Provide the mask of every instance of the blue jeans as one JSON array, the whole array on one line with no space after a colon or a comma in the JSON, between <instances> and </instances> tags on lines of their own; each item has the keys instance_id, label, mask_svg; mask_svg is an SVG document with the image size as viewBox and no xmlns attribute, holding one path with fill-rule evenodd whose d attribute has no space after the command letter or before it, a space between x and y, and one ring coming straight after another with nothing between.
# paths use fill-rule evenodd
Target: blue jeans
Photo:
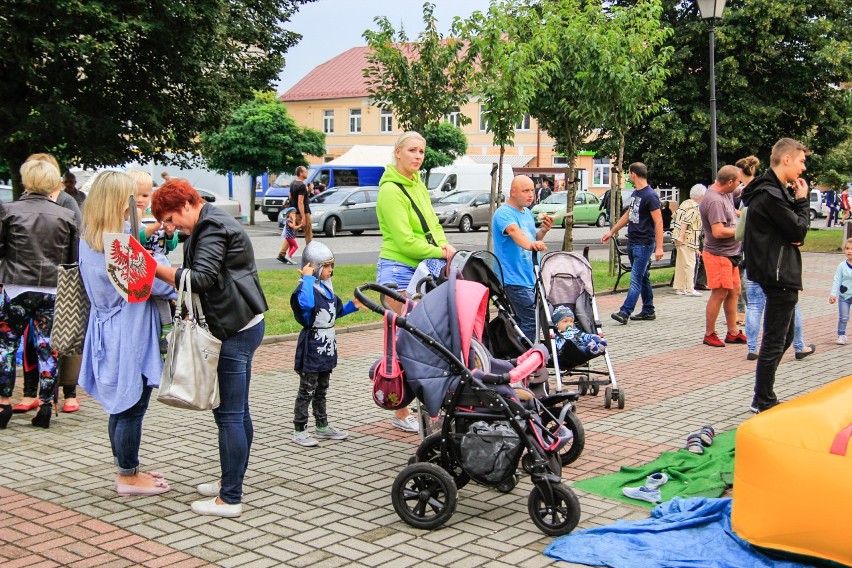
<instances>
[{"instance_id":1,"label":"blue jeans","mask_svg":"<svg viewBox=\"0 0 852 568\"><path fill-rule=\"evenodd\" d=\"M226 504L237 504L241 502L243 478L247 469L253 434L253 426L249 410L249 389L253 354L262 342L266 322L262 321L252 327L224 340L221 347L218 371L220 394L220 406L212 411L218 428L218 436L221 471L221 484L220 497Z\"/></svg>"},{"instance_id":2,"label":"blue jeans","mask_svg":"<svg viewBox=\"0 0 852 568\"><path fill-rule=\"evenodd\" d=\"M852 297L845 299L838 296L837 302L839 313L839 317L837 330L838 336L842 335L846 336L847 325L850 313L850 305L852 305Z\"/></svg>"},{"instance_id":3,"label":"blue jeans","mask_svg":"<svg viewBox=\"0 0 852 568\"><path fill-rule=\"evenodd\" d=\"M631 264L631 275L630 286L624 302L619 311L624 314L632 315L641 294L642 307L641 314L653 314L655 310L653 303L653 293L649 273L649 268L655 248L655 244L643 245L634 245L628 244L627 251L629 260Z\"/></svg>"},{"instance_id":4,"label":"blue jeans","mask_svg":"<svg viewBox=\"0 0 852 568\"><path fill-rule=\"evenodd\" d=\"M508 298L511 303L518 320L518 324L521 330L528 339L533 343L537 343L537 336L535 310L535 288L512 285L505 285L504 290Z\"/></svg>"},{"instance_id":5,"label":"blue jeans","mask_svg":"<svg viewBox=\"0 0 852 568\"><path fill-rule=\"evenodd\" d=\"M152 387L145 385L145 378L140 376L143 386L140 398L135 405L117 414L109 415L108 430L114 461L117 467L117 474L125 476L131 476L136 474L139 464L139 449L141 444L142 422L149 403Z\"/></svg>"},{"instance_id":6,"label":"blue jeans","mask_svg":"<svg viewBox=\"0 0 852 568\"><path fill-rule=\"evenodd\" d=\"M757 353L757 340L762 322L766 299L765 293L760 285L745 278L744 282L747 299L746 318L745 322L748 352ZM794 336L792 344L795 352L804 352L803 324L798 304L794 311Z\"/></svg>"}]
</instances>

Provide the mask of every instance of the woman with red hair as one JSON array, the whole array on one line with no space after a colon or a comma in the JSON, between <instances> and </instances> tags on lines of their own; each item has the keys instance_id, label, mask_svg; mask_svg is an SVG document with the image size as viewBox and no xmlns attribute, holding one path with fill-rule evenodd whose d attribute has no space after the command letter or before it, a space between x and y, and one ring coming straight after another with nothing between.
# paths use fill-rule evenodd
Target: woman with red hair
<instances>
[{"instance_id":1,"label":"woman with red hair","mask_svg":"<svg viewBox=\"0 0 852 568\"><path fill-rule=\"evenodd\" d=\"M253 436L253 427L249 409L249 391L252 358L264 335L265 327L263 314L268 308L258 277L252 244L246 232L232 217L204 201L186 180L172 178L155 191L152 200L152 212L159 221L173 224L177 230L190 235L185 244L183 264L179 267L157 266L157 277L174 285L180 281L183 270L191 269L190 278L193 292L198 294L210 332L223 342L218 367L221 406L213 410L219 434L220 478L197 486L198 492L205 497L214 497L192 503L192 510L198 514L237 518L242 512L241 497Z\"/></svg>"}]
</instances>

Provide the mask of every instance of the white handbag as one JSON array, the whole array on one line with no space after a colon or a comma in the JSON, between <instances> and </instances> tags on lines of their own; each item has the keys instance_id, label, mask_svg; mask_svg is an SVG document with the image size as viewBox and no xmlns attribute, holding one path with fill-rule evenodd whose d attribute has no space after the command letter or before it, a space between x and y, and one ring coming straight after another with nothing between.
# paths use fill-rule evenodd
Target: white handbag
<instances>
[{"instance_id":1,"label":"white handbag","mask_svg":"<svg viewBox=\"0 0 852 568\"><path fill-rule=\"evenodd\" d=\"M185 269L182 273L178 289L178 309L175 316L173 329L168 336L168 347L164 364L157 400L170 406L194 410L210 410L218 407L220 403L217 369L222 342L210 333L205 320L199 297L192 293L190 270ZM187 309L187 316L184 320L179 315L185 304Z\"/></svg>"}]
</instances>

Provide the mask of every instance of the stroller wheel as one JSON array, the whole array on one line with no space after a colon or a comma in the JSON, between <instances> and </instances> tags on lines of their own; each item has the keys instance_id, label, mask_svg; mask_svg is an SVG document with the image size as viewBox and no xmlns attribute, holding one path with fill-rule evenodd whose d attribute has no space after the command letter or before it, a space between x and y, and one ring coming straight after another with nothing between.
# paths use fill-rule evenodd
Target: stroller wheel
<instances>
[{"instance_id":1,"label":"stroller wheel","mask_svg":"<svg viewBox=\"0 0 852 568\"><path fill-rule=\"evenodd\" d=\"M560 449L558 453L562 466L566 466L574 462L581 454L584 448L585 442L585 437L584 428L580 420L574 412L568 412L565 417L564 425L571 431L573 436L571 441ZM544 427L553 430L556 421L553 419L548 419ZM558 417L560 409L549 409L551 414Z\"/></svg>"},{"instance_id":2,"label":"stroller wheel","mask_svg":"<svg viewBox=\"0 0 852 568\"><path fill-rule=\"evenodd\" d=\"M426 437L421 443L416 452L416 462L431 463L436 465L442 468L441 455L441 432L437 432ZM450 467L445 469L452 477L458 490L463 487L471 480L469 476L456 461L453 456L448 454L446 458Z\"/></svg>"},{"instance_id":3,"label":"stroller wheel","mask_svg":"<svg viewBox=\"0 0 852 568\"><path fill-rule=\"evenodd\" d=\"M533 488L528 499L528 512L535 525L545 534L551 536L560 536L570 533L578 524L580 516L580 503L573 491L560 483L551 485L553 496L553 503L549 506L537 485Z\"/></svg>"},{"instance_id":4,"label":"stroller wheel","mask_svg":"<svg viewBox=\"0 0 852 568\"><path fill-rule=\"evenodd\" d=\"M519 476L517 473L512 475L509 479L496 486L497 490L503 493L510 493L516 486L519 481Z\"/></svg>"},{"instance_id":5,"label":"stroller wheel","mask_svg":"<svg viewBox=\"0 0 852 568\"><path fill-rule=\"evenodd\" d=\"M599 393L599 385L595 384L590 386L590 392L592 396L597 396Z\"/></svg>"},{"instance_id":6,"label":"stroller wheel","mask_svg":"<svg viewBox=\"0 0 852 568\"><path fill-rule=\"evenodd\" d=\"M580 376L578 380L578 388L580 396L584 396L588 394L588 387L585 383L589 380L587 376Z\"/></svg>"},{"instance_id":7,"label":"stroller wheel","mask_svg":"<svg viewBox=\"0 0 852 568\"><path fill-rule=\"evenodd\" d=\"M618 390L617 397L617 403L618 409L623 409L625 406L625 393L623 388L619 388Z\"/></svg>"},{"instance_id":8,"label":"stroller wheel","mask_svg":"<svg viewBox=\"0 0 852 568\"><path fill-rule=\"evenodd\" d=\"M528 453L524 453L521 460L521 465L524 471L528 474L532 474L532 456Z\"/></svg>"},{"instance_id":9,"label":"stroller wheel","mask_svg":"<svg viewBox=\"0 0 852 568\"><path fill-rule=\"evenodd\" d=\"M613 399L612 392L612 388L610 387L606 387L604 395L604 408L606 409L610 409L611 407L611 403Z\"/></svg>"},{"instance_id":10,"label":"stroller wheel","mask_svg":"<svg viewBox=\"0 0 852 568\"><path fill-rule=\"evenodd\" d=\"M405 468L397 475L392 488L392 503L397 514L404 522L413 527L423 529L434 529L444 524L455 512L457 501L457 489L450 475L437 465L429 463L416 463Z\"/></svg>"}]
</instances>

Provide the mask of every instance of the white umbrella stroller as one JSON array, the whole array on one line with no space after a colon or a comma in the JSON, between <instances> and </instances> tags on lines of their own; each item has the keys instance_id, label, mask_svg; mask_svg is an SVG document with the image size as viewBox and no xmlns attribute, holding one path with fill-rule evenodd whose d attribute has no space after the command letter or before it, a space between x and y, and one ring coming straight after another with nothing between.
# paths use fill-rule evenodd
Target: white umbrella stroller
<instances>
[{"instance_id":1,"label":"white umbrella stroller","mask_svg":"<svg viewBox=\"0 0 852 568\"><path fill-rule=\"evenodd\" d=\"M563 384L577 385L581 395L597 395L601 386L605 387L604 407L608 409L615 400L619 409L624 409L625 397L624 388L619 388L608 350L599 356L586 354L570 341L566 341L561 352L557 352L556 343L557 329L551 318L555 309L562 306L568 307L575 313L575 326L586 333L601 335L602 327L595 299L592 268L587 258L575 252L556 251L545 254L538 263L534 262L536 271L537 327L544 334L544 341L550 349L557 390L561 391ZM605 362L605 369L597 363L601 360ZM576 381L563 379L577 376Z\"/></svg>"}]
</instances>

